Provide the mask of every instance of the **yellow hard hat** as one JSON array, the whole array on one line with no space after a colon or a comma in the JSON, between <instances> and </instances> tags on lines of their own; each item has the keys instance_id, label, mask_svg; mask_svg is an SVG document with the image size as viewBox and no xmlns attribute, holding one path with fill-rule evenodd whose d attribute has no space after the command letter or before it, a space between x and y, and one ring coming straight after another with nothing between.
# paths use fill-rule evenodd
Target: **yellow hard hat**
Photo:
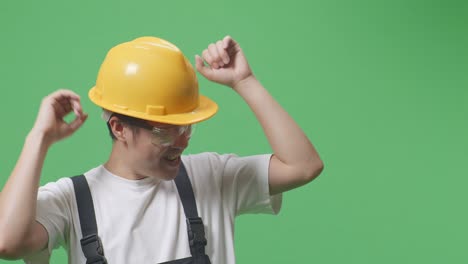
<instances>
[{"instance_id":1,"label":"yellow hard hat","mask_svg":"<svg viewBox=\"0 0 468 264\"><path fill-rule=\"evenodd\" d=\"M93 103L109 111L146 120L178 125L185 125L200 122L211 117L216 113L218 108L217 104L208 98L199 94L198 83L194 69L182 52L172 43L156 37L141 37L129 42L122 43L112 48L108 53L100 68L95 86L90 90L88 95Z\"/></svg>"}]
</instances>

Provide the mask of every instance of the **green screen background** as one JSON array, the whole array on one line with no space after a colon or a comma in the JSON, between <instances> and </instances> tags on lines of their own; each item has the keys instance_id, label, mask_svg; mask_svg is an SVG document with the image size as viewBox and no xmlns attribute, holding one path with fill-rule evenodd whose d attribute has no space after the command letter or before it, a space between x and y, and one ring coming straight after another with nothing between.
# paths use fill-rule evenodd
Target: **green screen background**
<instances>
[{"instance_id":1,"label":"green screen background","mask_svg":"<svg viewBox=\"0 0 468 264\"><path fill-rule=\"evenodd\" d=\"M317 147L326 166L321 176L308 185L285 194L280 216L256 215L240 216L236 222L236 252L239 263L468 263L468 191L468 2L443 0L383 1L376 0L266 1L151 1L147 0L109 1L29 1L1 1L0 8L0 77L2 96L0 96L1 146L0 186L4 185L18 157L25 137L32 126L41 98L59 88L70 88L82 96L83 106L90 116L86 124L73 136L53 146L47 157L41 183L79 174L106 161L111 145L99 111L87 98L87 91L93 86L100 64L109 48L117 44L144 35L158 36L175 43L192 61L209 44L229 33L241 44L256 75L270 92L295 119ZM201 92L217 102L221 109L215 117L199 125L187 153L210 151L246 155L270 152L270 147L253 115L241 98L227 88L209 82L199 75ZM66 263L66 254L61 248L54 253L51 263ZM0 263L23 263L5 261Z\"/></svg>"}]
</instances>

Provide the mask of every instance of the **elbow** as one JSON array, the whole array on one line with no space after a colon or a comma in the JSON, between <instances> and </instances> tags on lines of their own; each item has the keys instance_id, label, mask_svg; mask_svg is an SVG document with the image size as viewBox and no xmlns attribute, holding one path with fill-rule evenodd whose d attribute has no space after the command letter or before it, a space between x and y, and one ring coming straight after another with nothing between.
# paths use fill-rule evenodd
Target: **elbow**
<instances>
[{"instance_id":1,"label":"elbow","mask_svg":"<svg viewBox=\"0 0 468 264\"><path fill-rule=\"evenodd\" d=\"M319 160L314 160L316 161L309 162L304 171L304 184L309 183L320 175L324 168L324 164L322 160L318 159Z\"/></svg>"},{"instance_id":2,"label":"elbow","mask_svg":"<svg viewBox=\"0 0 468 264\"><path fill-rule=\"evenodd\" d=\"M1 239L0 244L0 259L13 260L18 260L22 258L22 256L18 249L7 244L9 243Z\"/></svg>"},{"instance_id":3,"label":"elbow","mask_svg":"<svg viewBox=\"0 0 468 264\"><path fill-rule=\"evenodd\" d=\"M0 259L13 260L17 260L22 258L23 254L22 247L4 235L6 233L0 231Z\"/></svg>"}]
</instances>

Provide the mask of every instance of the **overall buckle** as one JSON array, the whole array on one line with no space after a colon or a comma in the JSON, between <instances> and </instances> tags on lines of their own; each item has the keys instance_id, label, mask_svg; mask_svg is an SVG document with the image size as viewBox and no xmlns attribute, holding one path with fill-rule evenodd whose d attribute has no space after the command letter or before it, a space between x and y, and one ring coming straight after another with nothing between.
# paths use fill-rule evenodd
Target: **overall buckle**
<instances>
[{"instance_id":1,"label":"overall buckle","mask_svg":"<svg viewBox=\"0 0 468 264\"><path fill-rule=\"evenodd\" d=\"M205 237L204 227L202 219L200 217L196 217L194 218L188 218L186 219L187 223L189 242L189 244L192 255L205 254L205 246L207 245L207 241Z\"/></svg>"},{"instance_id":2,"label":"overall buckle","mask_svg":"<svg viewBox=\"0 0 468 264\"><path fill-rule=\"evenodd\" d=\"M87 259L86 264L107 264L107 261L104 255L102 243L100 239L96 234L92 234L85 237L80 240L83 252L86 258Z\"/></svg>"}]
</instances>

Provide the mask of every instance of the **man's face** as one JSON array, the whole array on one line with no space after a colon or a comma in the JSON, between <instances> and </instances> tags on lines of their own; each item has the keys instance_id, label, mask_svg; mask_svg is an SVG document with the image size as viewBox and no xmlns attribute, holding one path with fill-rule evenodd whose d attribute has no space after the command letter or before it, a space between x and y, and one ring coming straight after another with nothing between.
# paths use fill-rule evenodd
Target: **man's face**
<instances>
[{"instance_id":1,"label":"man's face","mask_svg":"<svg viewBox=\"0 0 468 264\"><path fill-rule=\"evenodd\" d=\"M131 130L134 136L128 137L128 144L129 158L131 162L132 169L139 175L143 177L155 177L162 180L171 180L176 177L181 160L181 153L187 148L191 135L184 131L180 134L175 134L170 136L171 140L167 140L168 135L159 133L161 130L152 130L141 128L133 129L125 128ZM167 133L172 133L180 127L155 123L149 123L152 127L166 129L162 131L173 131Z\"/></svg>"}]
</instances>

